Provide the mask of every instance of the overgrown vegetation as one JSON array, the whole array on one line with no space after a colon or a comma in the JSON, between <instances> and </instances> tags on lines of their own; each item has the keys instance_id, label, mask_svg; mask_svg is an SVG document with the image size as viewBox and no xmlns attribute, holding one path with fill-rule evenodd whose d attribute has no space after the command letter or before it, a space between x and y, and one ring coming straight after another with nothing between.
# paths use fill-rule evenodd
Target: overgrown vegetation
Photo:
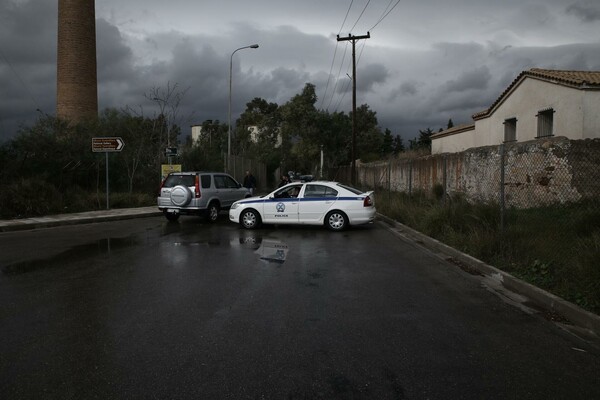
<instances>
[{"instance_id":1,"label":"overgrown vegetation","mask_svg":"<svg viewBox=\"0 0 600 400\"><path fill-rule=\"evenodd\" d=\"M352 143L352 115L316 109L317 98L314 85L306 83L302 91L280 106L257 97L250 101L232 129L231 146L229 150L229 126L216 120L204 121L199 137L180 141L187 136L180 128L186 124L178 111L188 89L180 90L177 84L153 88L144 95L145 101L153 104L154 114L146 115L143 106L103 110L98 118L74 123L43 114L32 127L23 126L15 137L0 145L0 218L17 218L104 208L106 158L104 153L92 153L91 148L92 137L120 136L126 144L122 151L108 154L110 207L125 207L153 204L161 178L161 164L181 164L183 170L225 170L224 160L227 152L263 163L267 166L267 176L273 176L277 169L316 175L323 152L325 170L350 163ZM356 109L356 157L365 161L375 160L405 151L401 137L379 127L375 112L365 103ZM428 129L411 146L428 150L428 138L432 131ZM177 157L166 158L165 149L177 148Z\"/></svg>"},{"instance_id":2,"label":"overgrown vegetation","mask_svg":"<svg viewBox=\"0 0 600 400\"><path fill-rule=\"evenodd\" d=\"M600 314L600 213L600 203L591 202L523 210L512 209L507 212L504 231L501 230L499 206L482 204L471 204L460 198L447 199L445 204L440 199L425 193L408 194L380 191L376 195L378 212L524 280L577 304L590 311Z\"/></svg>"}]
</instances>

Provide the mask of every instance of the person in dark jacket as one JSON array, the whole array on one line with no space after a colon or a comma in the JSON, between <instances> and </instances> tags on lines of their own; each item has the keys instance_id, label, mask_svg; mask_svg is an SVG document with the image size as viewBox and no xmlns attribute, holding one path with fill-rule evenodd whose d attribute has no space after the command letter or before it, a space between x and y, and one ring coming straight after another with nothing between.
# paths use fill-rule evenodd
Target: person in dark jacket
<instances>
[{"instance_id":1,"label":"person in dark jacket","mask_svg":"<svg viewBox=\"0 0 600 400\"><path fill-rule=\"evenodd\" d=\"M280 182L278 186L278 188L280 188L286 185L291 182L289 175L287 174L283 174L285 175L281 175Z\"/></svg>"},{"instance_id":2,"label":"person in dark jacket","mask_svg":"<svg viewBox=\"0 0 600 400\"><path fill-rule=\"evenodd\" d=\"M249 170L247 171L246 172L246 176L244 177L243 186L248 189L251 195L255 194L254 193L254 189L256 188L256 179Z\"/></svg>"}]
</instances>

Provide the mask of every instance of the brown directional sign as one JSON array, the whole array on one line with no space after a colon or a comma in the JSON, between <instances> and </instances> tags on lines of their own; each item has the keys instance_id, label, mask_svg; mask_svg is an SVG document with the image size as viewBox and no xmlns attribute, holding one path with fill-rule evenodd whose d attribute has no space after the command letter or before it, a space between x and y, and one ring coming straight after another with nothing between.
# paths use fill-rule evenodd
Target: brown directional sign
<instances>
[{"instance_id":1,"label":"brown directional sign","mask_svg":"<svg viewBox=\"0 0 600 400\"><path fill-rule=\"evenodd\" d=\"M124 145L124 141L119 137L92 137L92 152L119 152L123 149Z\"/></svg>"}]
</instances>

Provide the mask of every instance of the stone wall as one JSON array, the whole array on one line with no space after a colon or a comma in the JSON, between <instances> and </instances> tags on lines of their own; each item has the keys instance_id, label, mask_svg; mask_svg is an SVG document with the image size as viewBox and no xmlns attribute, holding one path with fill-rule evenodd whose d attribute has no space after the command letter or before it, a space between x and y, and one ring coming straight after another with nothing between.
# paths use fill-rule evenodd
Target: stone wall
<instances>
[{"instance_id":1,"label":"stone wall","mask_svg":"<svg viewBox=\"0 0 600 400\"><path fill-rule=\"evenodd\" d=\"M357 162L358 185L410 193L418 191L431 194L435 186L449 195L462 193L468 200L499 203L504 201L506 206L527 208L559 203L577 202L583 199L600 199L600 139L572 140L562 137L557 137L503 145L474 148L459 153L443 154L410 159L393 159L365 164ZM340 168L337 172L337 180L350 182L351 170L350 166Z\"/></svg>"}]
</instances>

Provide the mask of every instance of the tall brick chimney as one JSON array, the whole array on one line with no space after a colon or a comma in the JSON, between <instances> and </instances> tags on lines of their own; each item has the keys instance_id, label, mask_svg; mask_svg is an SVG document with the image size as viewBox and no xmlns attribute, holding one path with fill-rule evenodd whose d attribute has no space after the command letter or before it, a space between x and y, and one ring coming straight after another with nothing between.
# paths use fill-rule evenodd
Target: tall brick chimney
<instances>
[{"instance_id":1,"label":"tall brick chimney","mask_svg":"<svg viewBox=\"0 0 600 400\"><path fill-rule=\"evenodd\" d=\"M75 122L98 116L97 83L96 48L95 9L95 0L58 0L58 35L57 58L57 116Z\"/></svg>"}]
</instances>

